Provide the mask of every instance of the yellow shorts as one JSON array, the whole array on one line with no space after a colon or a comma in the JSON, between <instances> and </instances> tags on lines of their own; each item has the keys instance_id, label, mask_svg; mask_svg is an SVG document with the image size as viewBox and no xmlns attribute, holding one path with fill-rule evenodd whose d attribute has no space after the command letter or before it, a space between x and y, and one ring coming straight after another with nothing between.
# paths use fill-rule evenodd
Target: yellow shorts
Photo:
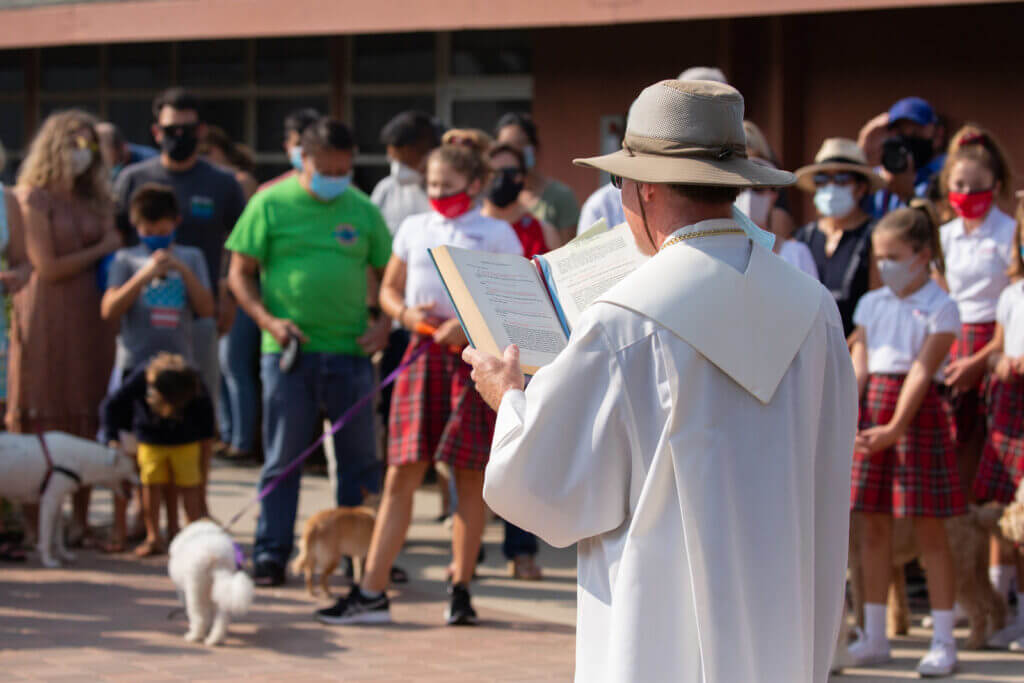
<instances>
[{"instance_id":1,"label":"yellow shorts","mask_svg":"<svg viewBox=\"0 0 1024 683\"><path fill-rule=\"evenodd\" d=\"M200 462L201 456L200 442L195 442L187 444L166 446L141 443L138 444L137 458L140 470L140 480L143 485L159 485L171 483L183 488L201 485L202 481Z\"/></svg>"}]
</instances>

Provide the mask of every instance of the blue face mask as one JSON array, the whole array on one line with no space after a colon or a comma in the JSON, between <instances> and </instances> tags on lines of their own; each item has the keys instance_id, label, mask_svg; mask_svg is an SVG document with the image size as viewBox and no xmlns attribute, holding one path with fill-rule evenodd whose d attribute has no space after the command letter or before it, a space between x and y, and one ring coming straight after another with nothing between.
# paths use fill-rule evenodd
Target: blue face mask
<instances>
[{"instance_id":1,"label":"blue face mask","mask_svg":"<svg viewBox=\"0 0 1024 683\"><path fill-rule=\"evenodd\" d=\"M170 235L152 236L140 236L140 240L150 251L154 251L162 249L166 249L172 244L175 234L173 231Z\"/></svg>"},{"instance_id":2,"label":"blue face mask","mask_svg":"<svg viewBox=\"0 0 1024 683\"><path fill-rule=\"evenodd\" d=\"M534 145L527 145L522 151L525 166L527 170L531 170L535 167L536 161L536 151Z\"/></svg>"},{"instance_id":3,"label":"blue face mask","mask_svg":"<svg viewBox=\"0 0 1024 683\"><path fill-rule=\"evenodd\" d=\"M313 175L310 182L310 191L319 198L325 201L331 201L343 194L350 185L352 177L351 173L341 176L327 176L314 171Z\"/></svg>"},{"instance_id":4,"label":"blue face mask","mask_svg":"<svg viewBox=\"0 0 1024 683\"><path fill-rule=\"evenodd\" d=\"M292 166L296 171L300 172L303 170L302 155L302 146L294 146L289 153L289 159Z\"/></svg>"}]
</instances>

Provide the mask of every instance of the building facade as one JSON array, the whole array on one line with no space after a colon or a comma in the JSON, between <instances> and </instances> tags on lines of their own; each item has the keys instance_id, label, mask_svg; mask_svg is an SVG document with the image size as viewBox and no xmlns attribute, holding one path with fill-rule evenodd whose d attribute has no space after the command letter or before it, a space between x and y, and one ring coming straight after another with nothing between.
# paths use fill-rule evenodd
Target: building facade
<instances>
[{"instance_id":1,"label":"building facade","mask_svg":"<svg viewBox=\"0 0 1024 683\"><path fill-rule=\"evenodd\" d=\"M936 3L822 0L818 2L728 0L715 6L657 0L523 0L513 8L473 1L360 3L311 0L143 0L108 2L0 0L0 139L9 150L8 178L40 120L55 109L80 106L119 124L131 141L148 143L152 96L172 83L194 89L204 102L206 118L255 150L262 178L285 168L280 129L285 113L309 105L351 122L360 147L356 182L368 190L387 168L377 133L390 116L409 107L434 113L446 124L490 129L503 111L532 111L541 131L541 169L570 183L581 199L600 182L596 173L571 166L571 159L608 149L611 128L643 86L694 65L719 65L747 99L747 115L763 128L787 168L809 162L823 137L856 135L860 125L901 97L913 94L928 98L952 128L969 119L989 127L1006 143L1012 158L1024 165L1024 137L1018 133L1024 105L1024 43L1019 36L1022 3L940 5ZM794 197L798 214L808 206Z\"/></svg>"}]
</instances>

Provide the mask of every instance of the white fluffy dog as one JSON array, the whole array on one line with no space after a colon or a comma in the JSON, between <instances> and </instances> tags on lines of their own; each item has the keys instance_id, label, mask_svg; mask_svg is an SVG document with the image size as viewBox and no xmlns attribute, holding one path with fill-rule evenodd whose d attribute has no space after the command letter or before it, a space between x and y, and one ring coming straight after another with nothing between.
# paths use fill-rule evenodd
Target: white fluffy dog
<instances>
[{"instance_id":1,"label":"white fluffy dog","mask_svg":"<svg viewBox=\"0 0 1024 683\"><path fill-rule=\"evenodd\" d=\"M201 519L186 526L173 540L169 549L168 572L184 601L190 627L184 638L193 643L205 638L205 645L216 645L222 642L226 635L231 616L242 616L249 610L253 597L253 582L247 574L236 566L235 548L229 534L210 519Z\"/></svg>"},{"instance_id":2,"label":"white fluffy dog","mask_svg":"<svg viewBox=\"0 0 1024 683\"><path fill-rule=\"evenodd\" d=\"M38 548L43 566L51 568L60 566L60 561L72 561L75 556L66 549L60 527L62 503L67 496L81 485L98 485L110 488L120 495L120 484L136 480L134 459L96 442L60 432L48 432L43 435L54 469L49 468L39 437L35 435L3 432L0 436L0 498L23 503L39 503Z\"/></svg>"}]
</instances>

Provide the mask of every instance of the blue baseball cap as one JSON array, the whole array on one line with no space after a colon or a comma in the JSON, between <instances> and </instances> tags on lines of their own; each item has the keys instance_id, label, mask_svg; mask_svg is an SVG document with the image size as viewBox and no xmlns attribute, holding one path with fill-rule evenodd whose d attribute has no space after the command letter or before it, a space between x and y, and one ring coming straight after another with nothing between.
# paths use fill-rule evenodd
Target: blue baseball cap
<instances>
[{"instance_id":1,"label":"blue baseball cap","mask_svg":"<svg viewBox=\"0 0 1024 683\"><path fill-rule=\"evenodd\" d=\"M928 102L919 97L906 97L893 104L888 113L890 126L901 120L908 120L921 125L928 125L936 122L936 116L934 110Z\"/></svg>"}]
</instances>

